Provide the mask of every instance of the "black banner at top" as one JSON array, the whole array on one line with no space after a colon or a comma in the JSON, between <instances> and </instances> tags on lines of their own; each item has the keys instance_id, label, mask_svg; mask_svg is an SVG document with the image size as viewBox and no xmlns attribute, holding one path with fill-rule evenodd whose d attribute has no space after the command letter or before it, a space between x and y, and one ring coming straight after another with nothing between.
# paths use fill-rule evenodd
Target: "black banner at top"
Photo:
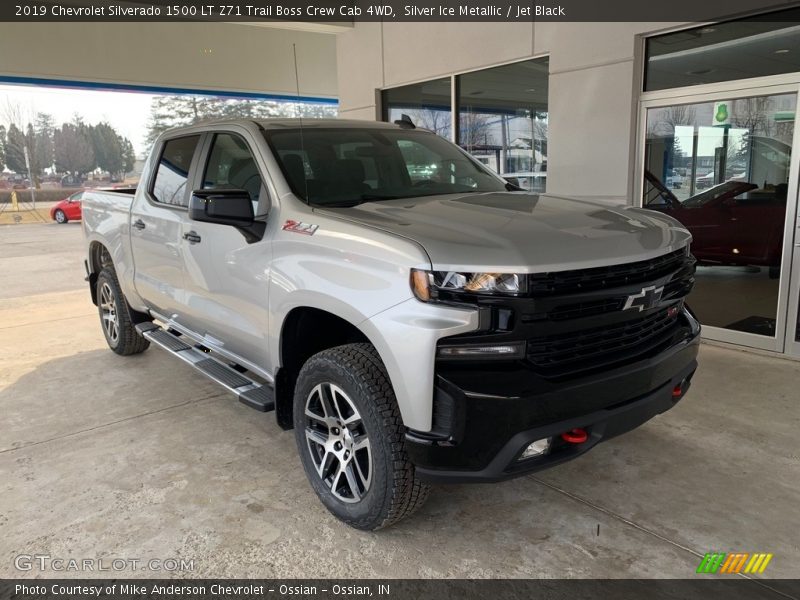
<instances>
[{"instance_id":1,"label":"black banner at top","mask_svg":"<svg viewBox=\"0 0 800 600\"><path fill-rule=\"evenodd\" d=\"M285 21L351 24L358 21L411 22L531 22L535 21L592 22L649 21L662 22L688 21L693 22L712 21L759 14L761 19L777 21L800 21L799 3L770 0L590 0L152 0L1 0L0 5L0 21L10 22L127 21L247 21L254 22Z\"/></svg>"}]
</instances>

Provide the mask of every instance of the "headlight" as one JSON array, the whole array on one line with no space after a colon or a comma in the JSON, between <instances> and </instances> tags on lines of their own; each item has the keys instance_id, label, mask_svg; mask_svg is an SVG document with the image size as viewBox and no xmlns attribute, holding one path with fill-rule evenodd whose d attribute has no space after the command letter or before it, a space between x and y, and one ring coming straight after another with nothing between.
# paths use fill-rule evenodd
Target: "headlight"
<instances>
[{"instance_id":1,"label":"headlight","mask_svg":"<svg viewBox=\"0 0 800 600\"><path fill-rule=\"evenodd\" d=\"M412 269L411 274L411 288L418 299L426 302L437 299L439 292L447 292L494 295L517 295L527 291L527 280L525 276L516 274L496 273L476 273L433 271L427 271Z\"/></svg>"}]
</instances>

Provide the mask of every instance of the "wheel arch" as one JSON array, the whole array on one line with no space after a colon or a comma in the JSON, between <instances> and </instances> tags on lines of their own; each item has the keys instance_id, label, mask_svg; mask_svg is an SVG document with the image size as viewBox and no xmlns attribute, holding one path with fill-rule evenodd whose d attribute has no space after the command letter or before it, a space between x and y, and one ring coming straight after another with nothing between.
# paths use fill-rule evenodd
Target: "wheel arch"
<instances>
[{"instance_id":1,"label":"wheel arch","mask_svg":"<svg viewBox=\"0 0 800 600\"><path fill-rule=\"evenodd\" d=\"M305 362L313 355L330 348L350 343L369 343L375 346L366 334L352 321L324 309L311 306L296 306L289 311L283 320L278 340L279 364L275 378L276 418L282 429L291 429L293 425L293 397L299 371Z\"/></svg>"},{"instance_id":2,"label":"wheel arch","mask_svg":"<svg viewBox=\"0 0 800 600\"><path fill-rule=\"evenodd\" d=\"M92 301L96 306L98 302L96 285L98 276L101 270L107 266L113 267L113 261L110 253L103 243L95 240L90 242L88 256L89 268L88 279Z\"/></svg>"},{"instance_id":3,"label":"wheel arch","mask_svg":"<svg viewBox=\"0 0 800 600\"><path fill-rule=\"evenodd\" d=\"M98 303L97 292L97 279L99 274L103 269L108 268L116 272L111 254L106 246L100 241L94 240L90 242L88 256L89 270L88 279L92 301L96 307ZM133 308L125 295L123 289L123 300L127 309L131 322L136 324L153 320L148 314L138 311Z\"/></svg>"}]
</instances>

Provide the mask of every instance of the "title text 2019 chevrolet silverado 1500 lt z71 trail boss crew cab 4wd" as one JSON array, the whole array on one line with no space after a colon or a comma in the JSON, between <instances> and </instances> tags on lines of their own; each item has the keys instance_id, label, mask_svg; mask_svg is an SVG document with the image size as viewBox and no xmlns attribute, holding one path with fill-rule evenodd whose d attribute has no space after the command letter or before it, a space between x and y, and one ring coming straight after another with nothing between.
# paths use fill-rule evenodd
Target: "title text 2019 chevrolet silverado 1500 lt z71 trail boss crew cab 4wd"
<instances>
[{"instance_id":1,"label":"title text 2019 chevrolet silverado 1500 lt z71 trail boss crew cab 4wd","mask_svg":"<svg viewBox=\"0 0 800 600\"><path fill-rule=\"evenodd\" d=\"M89 280L107 342L118 355L136 354L153 342L235 393L244 404L263 411L275 410L280 426L294 429L302 464L316 494L334 515L356 528L375 529L395 522L423 503L430 482L486 482L504 480L566 461L672 407L685 394L696 367L699 326L683 303L695 280L689 233L673 218L651 211L518 191L449 141L405 123L276 120L221 122L166 132L157 141L135 192L87 192L83 205Z\"/></svg>"}]
</instances>

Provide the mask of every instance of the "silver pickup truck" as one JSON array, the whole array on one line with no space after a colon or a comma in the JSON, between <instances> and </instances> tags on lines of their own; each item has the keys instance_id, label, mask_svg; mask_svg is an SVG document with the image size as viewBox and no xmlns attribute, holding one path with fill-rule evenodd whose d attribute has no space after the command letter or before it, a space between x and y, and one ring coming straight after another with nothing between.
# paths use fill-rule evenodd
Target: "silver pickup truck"
<instances>
[{"instance_id":1,"label":"silver pickup truck","mask_svg":"<svg viewBox=\"0 0 800 600\"><path fill-rule=\"evenodd\" d=\"M394 523L424 503L431 482L487 482L505 480L564 462L674 406L685 395L696 367L699 325L683 302L694 282L695 262L689 252L690 235L675 219L652 211L521 191L453 144L404 120L393 124L337 120L225 121L170 131L157 139L137 189L86 193L83 204L88 280L109 347L120 356L143 352L152 342L226 388L252 409L274 411L281 427L294 430L301 461L314 491L334 515L355 528L372 530Z\"/></svg>"}]
</instances>

